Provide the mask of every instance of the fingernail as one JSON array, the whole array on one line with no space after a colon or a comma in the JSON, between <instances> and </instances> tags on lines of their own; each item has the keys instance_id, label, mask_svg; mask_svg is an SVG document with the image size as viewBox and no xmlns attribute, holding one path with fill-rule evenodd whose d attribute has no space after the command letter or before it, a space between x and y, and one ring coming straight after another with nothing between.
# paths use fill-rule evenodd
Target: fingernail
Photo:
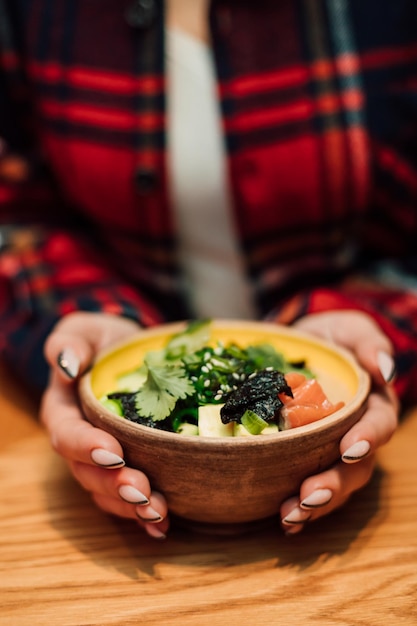
<instances>
[{"instance_id":1,"label":"fingernail","mask_svg":"<svg viewBox=\"0 0 417 626\"><path fill-rule=\"evenodd\" d=\"M369 452L371 447L369 442L365 440L362 440L357 442L345 451L341 458L346 463L354 463L366 457Z\"/></svg>"},{"instance_id":2,"label":"fingernail","mask_svg":"<svg viewBox=\"0 0 417 626\"><path fill-rule=\"evenodd\" d=\"M73 348L66 348L58 354L57 362L60 368L72 379L73 379L78 375L80 366L80 361L78 357L72 349Z\"/></svg>"},{"instance_id":3,"label":"fingernail","mask_svg":"<svg viewBox=\"0 0 417 626\"><path fill-rule=\"evenodd\" d=\"M395 363L392 357L387 352L383 351L379 351L377 355L377 360L380 371L386 383L391 382L395 374Z\"/></svg>"},{"instance_id":4,"label":"fingernail","mask_svg":"<svg viewBox=\"0 0 417 626\"><path fill-rule=\"evenodd\" d=\"M332 491L329 489L318 489L314 491L301 502L300 507L310 509L318 508L323 506L329 503L333 495Z\"/></svg>"},{"instance_id":5,"label":"fingernail","mask_svg":"<svg viewBox=\"0 0 417 626\"><path fill-rule=\"evenodd\" d=\"M104 468L113 469L121 468L125 465L125 461L121 457L116 454L100 448L97 448L91 451L91 458L95 464Z\"/></svg>"},{"instance_id":6,"label":"fingernail","mask_svg":"<svg viewBox=\"0 0 417 626\"><path fill-rule=\"evenodd\" d=\"M163 520L162 516L153 509L153 508L149 506L145 508L139 506L136 510L136 514L138 518L145 522L152 524L157 523Z\"/></svg>"},{"instance_id":7,"label":"fingernail","mask_svg":"<svg viewBox=\"0 0 417 626\"><path fill-rule=\"evenodd\" d=\"M312 514L308 511L304 511L298 507L296 507L284 518L282 519L282 523L287 524L302 524L309 520Z\"/></svg>"},{"instance_id":8,"label":"fingernail","mask_svg":"<svg viewBox=\"0 0 417 626\"><path fill-rule=\"evenodd\" d=\"M134 487L130 485L121 485L118 491L119 495L124 501L129 503L134 504L141 506L149 505L149 500L144 494Z\"/></svg>"},{"instance_id":9,"label":"fingernail","mask_svg":"<svg viewBox=\"0 0 417 626\"><path fill-rule=\"evenodd\" d=\"M164 540L167 538L166 534L161 531L158 527L157 525L151 524L146 524L145 529L146 533L151 537L158 540Z\"/></svg>"}]
</instances>

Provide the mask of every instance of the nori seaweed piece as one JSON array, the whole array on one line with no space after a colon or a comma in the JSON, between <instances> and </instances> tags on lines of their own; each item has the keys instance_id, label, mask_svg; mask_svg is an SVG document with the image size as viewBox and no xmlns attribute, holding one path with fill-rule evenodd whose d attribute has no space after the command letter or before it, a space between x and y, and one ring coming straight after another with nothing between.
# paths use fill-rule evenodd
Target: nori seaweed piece
<instances>
[{"instance_id":1,"label":"nori seaweed piece","mask_svg":"<svg viewBox=\"0 0 417 626\"><path fill-rule=\"evenodd\" d=\"M236 390L231 393L220 411L221 419L224 424L234 421L240 423L241 418L246 410L250 410L266 421L270 422L276 419L283 404L277 394L283 393L293 397L291 389L287 383L284 374L279 371L262 370L246 380Z\"/></svg>"},{"instance_id":2,"label":"nori seaweed piece","mask_svg":"<svg viewBox=\"0 0 417 626\"><path fill-rule=\"evenodd\" d=\"M108 394L107 398L121 401L123 417L131 421L151 428L172 431L172 425L167 420L159 421L155 421L150 417L141 416L137 411L135 399L136 395L136 392L115 392Z\"/></svg>"}]
</instances>

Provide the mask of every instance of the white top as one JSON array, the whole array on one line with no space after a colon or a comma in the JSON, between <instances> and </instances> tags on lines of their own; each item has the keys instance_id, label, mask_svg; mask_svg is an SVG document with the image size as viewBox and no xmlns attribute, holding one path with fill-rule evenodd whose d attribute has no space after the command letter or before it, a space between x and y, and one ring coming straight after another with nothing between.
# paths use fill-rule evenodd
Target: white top
<instances>
[{"instance_id":1,"label":"white top","mask_svg":"<svg viewBox=\"0 0 417 626\"><path fill-rule=\"evenodd\" d=\"M204 43L181 31L171 29L166 34L166 66L168 85L168 152L171 195L181 251L181 260L186 278L186 288L194 314L199 317L254 318L255 313L247 279L244 273L232 216L231 197L228 184L227 167L211 49Z\"/></svg>"}]
</instances>

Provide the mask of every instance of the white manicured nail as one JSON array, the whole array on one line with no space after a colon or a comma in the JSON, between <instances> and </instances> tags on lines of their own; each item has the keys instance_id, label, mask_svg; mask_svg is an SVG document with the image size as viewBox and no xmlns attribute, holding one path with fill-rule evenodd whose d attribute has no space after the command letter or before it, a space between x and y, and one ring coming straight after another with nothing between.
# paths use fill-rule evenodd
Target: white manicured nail
<instances>
[{"instance_id":1,"label":"white manicured nail","mask_svg":"<svg viewBox=\"0 0 417 626\"><path fill-rule=\"evenodd\" d=\"M369 452L371 447L369 442L365 440L361 440L352 445L342 456L342 460L346 463L354 463L366 457Z\"/></svg>"},{"instance_id":2,"label":"white manicured nail","mask_svg":"<svg viewBox=\"0 0 417 626\"><path fill-rule=\"evenodd\" d=\"M109 469L115 469L125 466L125 461L121 457L116 454L100 448L97 448L91 451L91 458L93 462L101 467Z\"/></svg>"},{"instance_id":3,"label":"white manicured nail","mask_svg":"<svg viewBox=\"0 0 417 626\"><path fill-rule=\"evenodd\" d=\"M118 491L120 496L124 501L129 503L134 504L141 506L147 505L149 504L149 500L144 494L134 487L130 485L121 485Z\"/></svg>"},{"instance_id":4,"label":"white manicured nail","mask_svg":"<svg viewBox=\"0 0 417 626\"><path fill-rule=\"evenodd\" d=\"M150 506L146 507L137 507L136 512L137 517L143 521L152 524L157 523L163 520L162 516Z\"/></svg>"},{"instance_id":5,"label":"white manicured nail","mask_svg":"<svg viewBox=\"0 0 417 626\"><path fill-rule=\"evenodd\" d=\"M296 507L284 518L282 519L282 523L287 524L302 524L309 520L312 514L308 511L304 511L298 507Z\"/></svg>"},{"instance_id":6,"label":"white manicured nail","mask_svg":"<svg viewBox=\"0 0 417 626\"><path fill-rule=\"evenodd\" d=\"M78 357L75 353L72 348L66 348L58 355L57 362L60 368L72 379L76 378L79 372L80 365L80 361Z\"/></svg>"},{"instance_id":7,"label":"white manicured nail","mask_svg":"<svg viewBox=\"0 0 417 626\"><path fill-rule=\"evenodd\" d=\"M158 526L153 524L146 524L145 526L145 530L148 535L153 538L159 540L164 540L167 538L166 534L159 530Z\"/></svg>"},{"instance_id":8,"label":"white manicured nail","mask_svg":"<svg viewBox=\"0 0 417 626\"><path fill-rule=\"evenodd\" d=\"M384 379L388 383L393 379L395 372L395 364L393 358L389 354L384 351L379 351L377 355L377 360L380 371Z\"/></svg>"},{"instance_id":9,"label":"white manicured nail","mask_svg":"<svg viewBox=\"0 0 417 626\"><path fill-rule=\"evenodd\" d=\"M333 495L332 491L329 489L318 489L314 491L301 502L300 507L309 509L318 508L324 506L329 503Z\"/></svg>"}]
</instances>

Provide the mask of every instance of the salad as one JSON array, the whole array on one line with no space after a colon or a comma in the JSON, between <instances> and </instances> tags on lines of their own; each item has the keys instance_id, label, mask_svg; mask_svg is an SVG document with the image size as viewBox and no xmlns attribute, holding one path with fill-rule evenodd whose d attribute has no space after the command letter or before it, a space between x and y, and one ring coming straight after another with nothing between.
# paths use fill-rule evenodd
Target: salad
<instances>
[{"instance_id":1,"label":"salad","mask_svg":"<svg viewBox=\"0 0 417 626\"><path fill-rule=\"evenodd\" d=\"M181 434L209 436L248 436L273 433L314 421L332 413L343 406L343 402L332 404L326 397L320 385L304 362L290 362L270 344L252 345L244 348L232 342L226 345L220 342L215 345L210 344L211 321L192 321L183 331L172 336L163 349L148 352L139 368L121 375L117 381L117 387L101 399L102 404L121 417L143 425Z\"/></svg>"}]
</instances>

